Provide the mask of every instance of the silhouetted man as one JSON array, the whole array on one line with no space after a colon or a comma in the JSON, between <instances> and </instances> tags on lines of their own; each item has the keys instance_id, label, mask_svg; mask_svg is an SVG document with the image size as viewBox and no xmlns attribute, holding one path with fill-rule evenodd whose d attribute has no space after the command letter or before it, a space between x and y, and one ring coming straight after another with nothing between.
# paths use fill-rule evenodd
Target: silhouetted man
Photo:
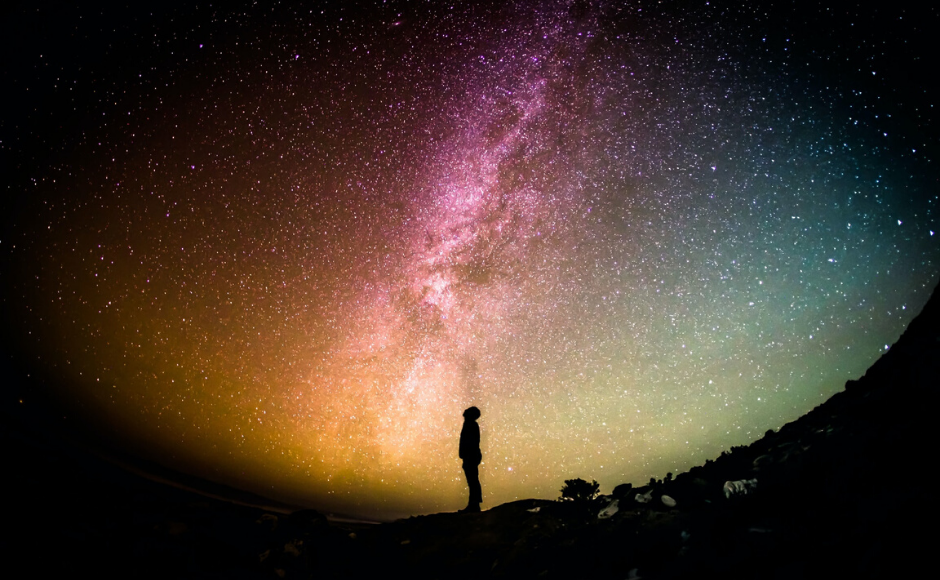
<instances>
[{"instance_id":1,"label":"silhouetted man","mask_svg":"<svg viewBox=\"0 0 940 580\"><path fill-rule=\"evenodd\" d=\"M461 431L459 449L459 456L463 461L463 468L465 472L469 489L469 501L467 507L461 512L480 512L480 505L482 501L482 492L479 477L479 465L482 460L482 454L480 448L480 430L476 420L482 415L477 407L470 407L463 412L464 423Z\"/></svg>"}]
</instances>

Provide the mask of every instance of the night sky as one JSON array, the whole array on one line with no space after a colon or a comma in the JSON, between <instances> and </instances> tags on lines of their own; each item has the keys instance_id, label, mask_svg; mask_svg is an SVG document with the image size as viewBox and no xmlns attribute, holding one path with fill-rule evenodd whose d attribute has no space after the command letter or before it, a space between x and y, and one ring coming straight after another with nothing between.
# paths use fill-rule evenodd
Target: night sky
<instances>
[{"instance_id":1,"label":"night sky","mask_svg":"<svg viewBox=\"0 0 940 580\"><path fill-rule=\"evenodd\" d=\"M800 416L856 378L893 343L927 299L940 274L936 61L930 41L940 22L935 8L802 3L521 1L517 2L407 2L149 6L108 10L29 2L2 14L4 107L0 123L3 206L0 257L6 358L12 375L40 368L50 385L16 391L17 404L74 410L137 454L210 479L316 507L378 517L457 510L466 502L466 486L456 450L465 407L481 408L483 508L527 497L556 498L565 478L597 479L602 490L686 470Z\"/></svg>"}]
</instances>

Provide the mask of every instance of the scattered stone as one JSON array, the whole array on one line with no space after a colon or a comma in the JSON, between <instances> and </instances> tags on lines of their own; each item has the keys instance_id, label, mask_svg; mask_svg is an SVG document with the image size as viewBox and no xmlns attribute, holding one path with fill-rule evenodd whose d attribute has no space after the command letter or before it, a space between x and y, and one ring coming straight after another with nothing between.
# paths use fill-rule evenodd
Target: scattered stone
<instances>
[{"instance_id":1,"label":"scattered stone","mask_svg":"<svg viewBox=\"0 0 940 580\"><path fill-rule=\"evenodd\" d=\"M726 498L729 499L734 496L743 496L753 492L757 485L757 478L752 479L732 481L726 481L723 487L723 490Z\"/></svg>"},{"instance_id":2,"label":"scattered stone","mask_svg":"<svg viewBox=\"0 0 940 580\"><path fill-rule=\"evenodd\" d=\"M598 515L598 519L608 519L619 511L619 500L613 499Z\"/></svg>"},{"instance_id":3,"label":"scattered stone","mask_svg":"<svg viewBox=\"0 0 940 580\"><path fill-rule=\"evenodd\" d=\"M612 496L615 498L619 499L628 497L634 486L630 483L624 483L619 485L618 485L613 489Z\"/></svg>"},{"instance_id":4,"label":"scattered stone","mask_svg":"<svg viewBox=\"0 0 940 580\"><path fill-rule=\"evenodd\" d=\"M300 551L297 547L302 545L304 541L296 539L284 545L284 552L292 555L296 557L301 555Z\"/></svg>"},{"instance_id":5,"label":"scattered stone","mask_svg":"<svg viewBox=\"0 0 940 580\"><path fill-rule=\"evenodd\" d=\"M752 463L752 464L756 469L760 469L772 463L773 463L773 458L767 454L758 456Z\"/></svg>"},{"instance_id":6,"label":"scattered stone","mask_svg":"<svg viewBox=\"0 0 940 580\"><path fill-rule=\"evenodd\" d=\"M770 533L773 531L767 528L757 527L751 527L750 529L749 527L749 532L755 533L759 533L763 534L766 533Z\"/></svg>"}]
</instances>

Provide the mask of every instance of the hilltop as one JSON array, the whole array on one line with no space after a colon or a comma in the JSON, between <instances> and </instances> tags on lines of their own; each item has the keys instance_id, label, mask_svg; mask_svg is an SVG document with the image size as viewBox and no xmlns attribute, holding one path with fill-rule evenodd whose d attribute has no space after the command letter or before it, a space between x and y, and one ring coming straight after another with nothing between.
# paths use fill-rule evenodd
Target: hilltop
<instances>
[{"instance_id":1,"label":"hilltop","mask_svg":"<svg viewBox=\"0 0 940 580\"><path fill-rule=\"evenodd\" d=\"M219 499L229 494L219 487L214 498L125 471L4 420L2 432L10 470L5 538L0 544L6 565L43 578L85 571L108 577L332 578L373 577L380 574L422 578L671 578L717 576L732 578L863 577L910 575L925 564L933 541L932 477L926 470L933 441L932 406L940 372L940 297L937 290L895 345L859 379L799 419L689 471L635 488L627 483L594 500L563 502L531 499L504 504L478 514L432 514L379 525L331 521L319 513L237 493L240 503Z\"/></svg>"}]
</instances>

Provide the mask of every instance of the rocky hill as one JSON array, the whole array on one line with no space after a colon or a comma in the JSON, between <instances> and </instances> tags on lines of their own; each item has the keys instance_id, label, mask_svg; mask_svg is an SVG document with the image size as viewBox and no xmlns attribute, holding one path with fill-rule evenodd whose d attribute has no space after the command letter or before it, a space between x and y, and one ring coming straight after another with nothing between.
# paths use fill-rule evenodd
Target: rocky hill
<instances>
[{"instance_id":1,"label":"rocky hill","mask_svg":"<svg viewBox=\"0 0 940 580\"><path fill-rule=\"evenodd\" d=\"M331 522L317 512L270 504L268 509L232 503L141 477L89 455L8 416L0 429L7 454L7 508L0 549L5 565L33 577L65 577L88 571L98 577L185 578L341 578L386 576L417 578L702 578L904 577L926 565L934 539L933 478L928 472L935 439L931 423L940 367L940 299L937 291L897 343L860 378L804 416L748 446L735 448L701 467L636 488L624 483L610 496L571 502L525 500L502 505L478 514L436 514L377 525Z\"/></svg>"}]
</instances>

